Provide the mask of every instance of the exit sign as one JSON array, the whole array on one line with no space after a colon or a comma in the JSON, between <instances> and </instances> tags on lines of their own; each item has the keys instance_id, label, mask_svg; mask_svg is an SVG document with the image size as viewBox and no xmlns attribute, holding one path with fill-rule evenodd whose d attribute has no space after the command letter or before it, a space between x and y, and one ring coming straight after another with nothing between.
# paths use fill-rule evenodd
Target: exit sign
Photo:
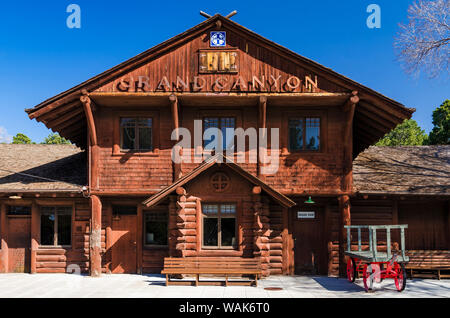
<instances>
[{"instance_id":1,"label":"exit sign","mask_svg":"<svg viewBox=\"0 0 450 318\"><path fill-rule=\"evenodd\" d=\"M297 218L300 219L314 219L315 217L315 212L313 211L298 211L297 214Z\"/></svg>"}]
</instances>

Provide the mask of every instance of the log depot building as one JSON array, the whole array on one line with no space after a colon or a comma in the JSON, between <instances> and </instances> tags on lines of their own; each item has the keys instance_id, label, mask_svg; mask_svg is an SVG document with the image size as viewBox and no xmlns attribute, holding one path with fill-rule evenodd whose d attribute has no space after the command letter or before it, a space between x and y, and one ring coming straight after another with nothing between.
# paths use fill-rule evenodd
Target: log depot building
<instances>
[{"instance_id":1,"label":"log depot building","mask_svg":"<svg viewBox=\"0 0 450 318\"><path fill-rule=\"evenodd\" d=\"M343 251L346 238L342 225L408 223L407 248L421 250L449 250L449 150L445 147L419 147L379 148L370 146L391 129L412 115L413 110L325 67L276 44L220 15L215 15L196 26L26 111L29 116L71 141L74 145L0 145L0 204L1 272L59 273L79 269L94 276L104 273L160 273L165 257L194 257L261 258L263 275L307 273L336 275L345 270ZM231 153L236 158L244 156L244 162L227 162L219 153L205 160L177 163L172 160L172 147L186 135L172 133L174 129L183 127L194 134L194 120L200 121L202 128L216 127L224 132L223 141L229 142L225 128L268 128L269 145L256 148L258 153L267 149L279 161L276 173L261 173L268 163L250 162L247 149ZM183 149L183 154L203 152L208 139ZM279 128L279 141L271 140L272 128Z\"/></svg>"}]
</instances>

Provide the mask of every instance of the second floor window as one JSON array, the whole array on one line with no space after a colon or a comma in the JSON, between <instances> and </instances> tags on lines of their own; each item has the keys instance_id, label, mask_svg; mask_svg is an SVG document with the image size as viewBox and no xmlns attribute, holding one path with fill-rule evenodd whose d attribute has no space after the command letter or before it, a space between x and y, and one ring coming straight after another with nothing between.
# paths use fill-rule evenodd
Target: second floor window
<instances>
[{"instance_id":1,"label":"second floor window","mask_svg":"<svg viewBox=\"0 0 450 318\"><path fill-rule=\"evenodd\" d=\"M121 118L120 121L121 143L121 149L126 150L137 150L150 151L153 149L152 136L152 118Z\"/></svg>"},{"instance_id":2,"label":"second floor window","mask_svg":"<svg viewBox=\"0 0 450 318\"><path fill-rule=\"evenodd\" d=\"M226 128L233 128L233 133L235 128L235 117L207 117L203 119L203 123L204 131L209 128L217 128L221 131L223 140L222 145L222 149L233 149L234 139L234 133L227 134ZM213 136L210 140L205 140L204 145L205 148L211 149L218 145L216 141Z\"/></svg>"},{"instance_id":3,"label":"second floor window","mask_svg":"<svg viewBox=\"0 0 450 318\"><path fill-rule=\"evenodd\" d=\"M307 117L303 118L289 119L289 147L290 151L316 151L320 150L320 118L316 117Z\"/></svg>"}]
</instances>

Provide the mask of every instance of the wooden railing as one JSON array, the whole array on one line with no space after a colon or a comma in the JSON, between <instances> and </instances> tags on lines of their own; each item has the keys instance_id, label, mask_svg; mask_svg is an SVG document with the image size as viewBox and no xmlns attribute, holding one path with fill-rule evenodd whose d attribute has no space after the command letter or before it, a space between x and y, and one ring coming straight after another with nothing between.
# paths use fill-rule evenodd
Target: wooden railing
<instances>
[{"instance_id":1,"label":"wooden railing","mask_svg":"<svg viewBox=\"0 0 450 318\"><path fill-rule=\"evenodd\" d=\"M386 230L386 250L387 256L391 255L392 250L391 243L391 230L400 230L400 251L403 259L406 259L405 248L405 230L409 226L404 224L405 225L347 225L343 227L347 229L347 252L352 252L351 247L351 230L356 228L358 235L358 252L362 252L362 242L361 238L363 229L367 229L369 236L369 251L371 252L374 259L377 259L378 253L377 234L377 230Z\"/></svg>"}]
</instances>

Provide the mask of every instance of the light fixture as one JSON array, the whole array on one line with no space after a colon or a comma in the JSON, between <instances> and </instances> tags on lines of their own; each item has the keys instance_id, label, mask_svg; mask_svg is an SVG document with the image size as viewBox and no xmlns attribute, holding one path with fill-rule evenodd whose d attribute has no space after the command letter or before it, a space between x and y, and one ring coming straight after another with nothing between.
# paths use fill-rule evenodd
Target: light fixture
<instances>
[{"instance_id":1,"label":"light fixture","mask_svg":"<svg viewBox=\"0 0 450 318\"><path fill-rule=\"evenodd\" d=\"M18 200L18 199L22 199L22 196L18 195L13 195L9 196L9 199Z\"/></svg>"},{"instance_id":2,"label":"light fixture","mask_svg":"<svg viewBox=\"0 0 450 318\"><path fill-rule=\"evenodd\" d=\"M309 204L314 204L315 203L312 199L310 195L306 201L304 201L304 203Z\"/></svg>"}]
</instances>

